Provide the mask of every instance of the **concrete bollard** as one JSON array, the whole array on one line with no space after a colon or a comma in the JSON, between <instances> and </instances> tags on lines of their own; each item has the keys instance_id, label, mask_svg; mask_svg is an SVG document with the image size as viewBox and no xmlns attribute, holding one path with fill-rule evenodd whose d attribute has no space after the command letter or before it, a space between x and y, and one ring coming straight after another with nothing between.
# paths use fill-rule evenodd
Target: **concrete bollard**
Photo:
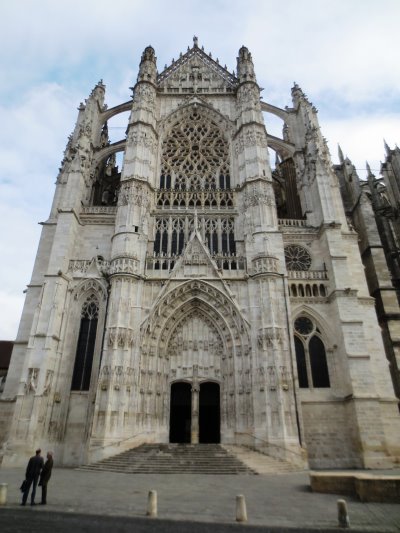
<instances>
[{"instance_id":1,"label":"concrete bollard","mask_svg":"<svg viewBox=\"0 0 400 533\"><path fill-rule=\"evenodd\" d=\"M147 511L146 515L150 517L157 517L157 492L154 490L150 490L148 496L148 502Z\"/></svg>"},{"instance_id":2,"label":"concrete bollard","mask_svg":"<svg viewBox=\"0 0 400 533\"><path fill-rule=\"evenodd\" d=\"M1 483L0 486L0 505L6 505L7 501L7 492L8 484L6 483Z\"/></svg>"},{"instance_id":3,"label":"concrete bollard","mask_svg":"<svg viewBox=\"0 0 400 533\"><path fill-rule=\"evenodd\" d=\"M341 499L339 499L338 501L337 499L338 519L338 526L342 528L350 528L350 523L347 508L347 504L345 500Z\"/></svg>"},{"instance_id":4,"label":"concrete bollard","mask_svg":"<svg viewBox=\"0 0 400 533\"><path fill-rule=\"evenodd\" d=\"M244 495L237 495L236 498L236 521L239 522L247 522L247 514L246 503Z\"/></svg>"}]
</instances>

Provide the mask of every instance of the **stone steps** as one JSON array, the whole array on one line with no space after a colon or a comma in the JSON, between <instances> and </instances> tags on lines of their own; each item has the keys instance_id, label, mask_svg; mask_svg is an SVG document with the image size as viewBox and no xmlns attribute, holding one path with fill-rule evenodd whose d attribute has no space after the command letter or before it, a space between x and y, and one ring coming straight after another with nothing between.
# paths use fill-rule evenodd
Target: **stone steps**
<instances>
[{"instance_id":1,"label":"stone steps","mask_svg":"<svg viewBox=\"0 0 400 533\"><path fill-rule=\"evenodd\" d=\"M218 444L200 444L196 445L168 444L146 444L124 452L116 456L108 458L96 463L83 466L78 470L103 471L108 471L128 473L159 474L166 473L175 474L179 473L194 474L256 474L257 472L246 465L233 454Z\"/></svg>"},{"instance_id":2,"label":"stone steps","mask_svg":"<svg viewBox=\"0 0 400 533\"><path fill-rule=\"evenodd\" d=\"M271 457L257 451L245 447L233 445L224 445L224 448L230 453L234 455L242 462L259 474L283 474L303 471L304 469L288 462Z\"/></svg>"}]
</instances>

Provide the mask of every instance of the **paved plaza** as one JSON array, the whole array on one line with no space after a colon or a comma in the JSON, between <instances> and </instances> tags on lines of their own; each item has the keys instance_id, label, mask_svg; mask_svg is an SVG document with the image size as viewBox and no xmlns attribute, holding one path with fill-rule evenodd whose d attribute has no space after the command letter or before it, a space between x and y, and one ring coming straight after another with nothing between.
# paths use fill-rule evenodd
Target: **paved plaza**
<instances>
[{"instance_id":1,"label":"paved plaza","mask_svg":"<svg viewBox=\"0 0 400 533\"><path fill-rule=\"evenodd\" d=\"M263 531L280 527L281 532L288 528L325 531L337 528L337 517L336 502L341 495L311 493L309 486L309 478L306 472L275 475L150 475L81 471L73 469L55 468L48 487L48 505L21 508L19 487L24 477L24 468L0 469L0 483L8 483L8 504L0 510L0 531L28 531L24 529L3 529L12 509L17 516L31 517L35 513L33 524L38 520L36 513L43 513L43 517L60 513L93 515L93 523L99 522L99 517L129 517L137 520L145 527L142 520L146 514L148 492L156 489L158 497L158 522L165 520L179 521L175 530L185 531L183 521L188 521L221 524L219 531L226 531L225 525L234 524L237 532L242 530L235 522L235 502L237 494L243 494L246 499L248 516L247 529L251 526L264 526ZM352 530L391 532L400 531L400 504L362 503L349 496L344 496L348 504ZM193 531L207 531L199 523ZM35 500L40 503L40 487ZM151 530L160 530L154 523ZM79 531L79 527L74 526L74 531ZM80 531L91 531L87 527ZM399 471L386 471L395 474Z\"/></svg>"}]
</instances>

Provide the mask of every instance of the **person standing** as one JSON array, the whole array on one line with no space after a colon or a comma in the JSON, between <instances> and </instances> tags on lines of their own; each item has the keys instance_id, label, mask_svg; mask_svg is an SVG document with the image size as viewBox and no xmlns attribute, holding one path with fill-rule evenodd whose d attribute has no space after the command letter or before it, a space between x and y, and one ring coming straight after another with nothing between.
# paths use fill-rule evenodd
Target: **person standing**
<instances>
[{"instance_id":1,"label":"person standing","mask_svg":"<svg viewBox=\"0 0 400 533\"><path fill-rule=\"evenodd\" d=\"M41 504L44 505L47 503L47 485L50 478L53 466L53 452L48 451L47 454L47 459L42 469L40 476L39 485L42 489L42 497Z\"/></svg>"},{"instance_id":2,"label":"person standing","mask_svg":"<svg viewBox=\"0 0 400 533\"><path fill-rule=\"evenodd\" d=\"M36 451L36 455L30 458L27 466L25 478L26 480L26 487L23 496L21 505L25 505L28 498L29 492L32 484L31 505L35 505L35 498L36 488L39 478L40 473L43 467L44 461L40 454L42 450L38 449Z\"/></svg>"}]
</instances>

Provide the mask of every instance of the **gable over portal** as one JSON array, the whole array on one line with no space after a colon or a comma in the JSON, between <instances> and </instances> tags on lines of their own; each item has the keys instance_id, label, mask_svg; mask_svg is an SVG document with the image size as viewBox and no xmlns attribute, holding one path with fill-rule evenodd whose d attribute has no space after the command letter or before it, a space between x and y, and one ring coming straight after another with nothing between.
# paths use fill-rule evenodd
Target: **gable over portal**
<instances>
[{"instance_id":1,"label":"gable over portal","mask_svg":"<svg viewBox=\"0 0 400 533\"><path fill-rule=\"evenodd\" d=\"M229 73L226 67L222 67L219 62L212 59L211 52L208 56L203 49L198 48L197 38L194 38L194 46L178 59L158 75L157 80L159 91L172 93L176 92L219 93L225 93L234 92L238 84L238 80L234 74Z\"/></svg>"}]
</instances>

